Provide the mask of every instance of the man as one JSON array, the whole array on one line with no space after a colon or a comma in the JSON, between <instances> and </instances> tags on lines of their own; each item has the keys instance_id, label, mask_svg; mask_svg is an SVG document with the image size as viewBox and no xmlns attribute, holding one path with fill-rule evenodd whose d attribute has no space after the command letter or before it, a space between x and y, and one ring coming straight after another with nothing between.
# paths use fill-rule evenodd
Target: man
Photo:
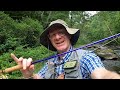
<instances>
[{"instance_id":1,"label":"man","mask_svg":"<svg viewBox=\"0 0 120 90\"><path fill-rule=\"evenodd\" d=\"M68 26L63 20L59 19L50 23L50 24L45 31L41 34L40 39L40 43L50 50L55 51L59 54L66 52L69 52L69 53L60 56L55 58L50 59L46 64L37 74L33 74L34 69L34 65L31 65L32 59L33 58L24 59L21 57L18 59L16 56L12 55L12 57L17 63L22 65L23 67L23 69L21 69L22 75L23 73L24 78L43 79L91 79L89 78L96 79L116 79L120 78L120 77L117 73L109 71L110 70L105 69L105 68L99 57L94 53L89 51L83 50L79 50L71 52L68 51L70 51L74 49L73 45L77 42L78 39L80 34L80 30L79 29L69 28Z\"/></svg>"}]
</instances>

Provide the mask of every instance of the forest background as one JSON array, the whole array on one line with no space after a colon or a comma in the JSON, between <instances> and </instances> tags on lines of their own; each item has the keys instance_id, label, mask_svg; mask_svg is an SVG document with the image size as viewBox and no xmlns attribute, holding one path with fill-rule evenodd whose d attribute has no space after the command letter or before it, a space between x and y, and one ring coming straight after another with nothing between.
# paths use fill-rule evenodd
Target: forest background
<instances>
[{"instance_id":1,"label":"forest background","mask_svg":"<svg viewBox=\"0 0 120 90\"><path fill-rule=\"evenodd\" d=\"M45 29L50 22L57 19L62 19L66 21L69 25L71 27L75 28L79 28L81 33L78 41L75 47L79 47L98 40L102 39L115 34L120 33L120 11L100 11L96 14L91 16L88 12L87 14L86 11L0 11L0 69L3 69L14 66L16 65L15 61L10 57L10 54L13 53L19 58L20 57L29 58L29 57L33 58L33 61L38 60L45 58L54 54L55 52L50 51L39 43L39 38L41 34ZM22 78L22 75L20 71L19 70L17 71L11 72L6 75L10 78L8 79L15 79ZM35 69L34 73L38 72L43 66L45 62L40 62L42 63L35 64ZM120 45L120 39L116 39L116 40L108 44L113 46ZM108 41L104 42L107 43Z\"/></svg>"}]
</instances>

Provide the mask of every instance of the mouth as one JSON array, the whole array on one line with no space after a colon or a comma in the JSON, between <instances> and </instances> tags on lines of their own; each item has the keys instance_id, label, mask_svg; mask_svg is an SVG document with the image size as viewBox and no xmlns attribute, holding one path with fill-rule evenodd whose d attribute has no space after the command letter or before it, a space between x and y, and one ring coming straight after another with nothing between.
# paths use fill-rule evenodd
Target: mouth
<instances>
[{"instance_id":1,"label":"mouth","mask_svg":"<svg viewBox=\"0 0 120 90\"><path fill-rule=\"evenodd\" d=\"M56 45L60 46L64 44L64 41L59 41L61 42L57 42Z\"/></svg>"}]
</instances>

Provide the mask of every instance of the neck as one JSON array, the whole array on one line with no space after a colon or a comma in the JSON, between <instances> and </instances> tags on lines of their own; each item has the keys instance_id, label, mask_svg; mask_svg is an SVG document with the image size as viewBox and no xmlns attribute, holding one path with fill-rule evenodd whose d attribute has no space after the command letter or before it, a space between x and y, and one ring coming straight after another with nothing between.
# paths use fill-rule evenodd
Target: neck
<instances>
[{"instance_id":1,"label":"neck","mask_svg":"<svg viewBox=\"0 0 120 90\"><path fill-rule=\"evenodd\" d=\"M59 54L69 51L69 50L71 46L71 44L67 49L60 51L58 51L58 55ZM61 58L65 56L63 55L61 56L59 57Z\"/></svg>"}]
</instances>

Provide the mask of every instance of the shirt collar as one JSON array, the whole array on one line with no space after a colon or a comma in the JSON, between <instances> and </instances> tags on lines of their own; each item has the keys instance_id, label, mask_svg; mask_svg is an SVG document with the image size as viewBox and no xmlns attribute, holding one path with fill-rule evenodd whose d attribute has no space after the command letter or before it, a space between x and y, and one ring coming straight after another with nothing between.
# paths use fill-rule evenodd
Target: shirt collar
<instances>
[{"instance_id":1,"label":"shirt collar","mask_svg":"<svg viewBox=\"0 0 120 90\"><path fill-rule=\"evenodd\" d=\"M71 45L70 48L67 52L68 52L70 53L65 54L63 58L61 59L64 59L60 61L62 62L58 62L59 58L60 57L57 57L54 59L55 63L62 63L67 62L69 57L70 57L72 52L70 52L68 51L71 51L73 48Z\"/></svg>"}]
</instances>

